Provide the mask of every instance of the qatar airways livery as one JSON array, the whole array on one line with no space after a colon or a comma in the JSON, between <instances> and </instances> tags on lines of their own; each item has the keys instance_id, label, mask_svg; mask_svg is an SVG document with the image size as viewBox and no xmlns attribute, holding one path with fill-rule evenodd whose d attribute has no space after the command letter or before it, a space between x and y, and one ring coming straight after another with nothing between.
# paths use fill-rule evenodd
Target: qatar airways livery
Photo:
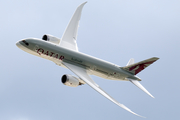
<instances>
[{"instance_id":1,"label":"qatar airways livery","mask_svg":"<svg viewBox=\"0 0 180 120\"><path fill-rule=\"evenodd\" d=\"M77 77L70 75L66 74L62 76L61 80L63 84L68 86L75 87L85 84L87 84L108 99L124 109L138 116L140 116L132 111L124 105L119 103L104 91L91 79L90 75L95 75L106 79L115 80L129 81L138 87L150 96L154 98L154 97L138 82L142 80L138 77L136 75L144 69L154 62L160 58L155 57L136 63L134 63L134 59L130 59L126 66L122 67L103 60L96 58L80 52L78 51L77 42L76 44L77 37L77 33L82 9L86 2L80 5L76 10L71 19L61 39L55 37L47 34L42 37L42 39L34 38L30 38L21 40L16 43L17 47L18 47L24 51L39 57L52 61L58 65L62 67L66 68L72 71Z\"/></svg>"}]
</instances>

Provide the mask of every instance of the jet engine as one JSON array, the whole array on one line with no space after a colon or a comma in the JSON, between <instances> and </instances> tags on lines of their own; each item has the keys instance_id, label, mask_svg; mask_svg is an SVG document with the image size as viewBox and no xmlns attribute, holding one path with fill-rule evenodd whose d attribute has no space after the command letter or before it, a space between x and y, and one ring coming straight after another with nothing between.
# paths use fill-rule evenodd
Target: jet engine
<instances>
[{"instance_id":1,"label":"jet engine","mask_svg":"<svg viewBox=\"0 0 180 120\"><path fill-rule=\"evenodd\" d=\"M61 81L63 84L71 87L76 87L83 84L84 83L81 83L79 79L71 75L68 75L66 74L62 76Z\"/></svg>"},{"instance_id":2,"label":"jet engine","mask_svg":"<svg viewBox=\"0 0 180 120\"><path fill-rule=\"evenodd\" d=\"M55 37L54 36L45 34L44 36L43 34L42 40L48 41L53 43L58 44L60 43L60 39Z\"/></svg>"}]
</instances>

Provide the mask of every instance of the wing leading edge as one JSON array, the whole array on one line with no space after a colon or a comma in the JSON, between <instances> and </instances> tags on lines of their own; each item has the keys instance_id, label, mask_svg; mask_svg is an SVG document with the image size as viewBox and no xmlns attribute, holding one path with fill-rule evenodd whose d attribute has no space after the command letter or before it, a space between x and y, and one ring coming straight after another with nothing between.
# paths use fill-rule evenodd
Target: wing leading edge
<instances>
[{"instance_id":1,"label":"wing leading edge","mask_svg":"<svg viewBox=\"0 0 180 120\"><path fill-rule=\"evenodd\" d=\"M114 103L119 106L133 114L138 116L140 117L144 117L142 116L141 116L135 113L125 106L126 105L121 104L114 99L104 91L92 80L88 74L86 69L82 68L79 67L68 63L63 62L64 65L74 73L82 80L91 87L101 94Z\"/></svg>"},{"instance_id":2,"label":"wing leading edge","mask_svg":"<svg viewBox=\"0 0 180 120\"><path fill-rule=\"evenodd\" d=\"M75 50L73 51L78 51L77 43L76 42L78 29L79 25L79 21L81 17L81 14L83 6L88 2L85 2L83 3L77 8L70 21L63 35L59 45L62 47L64 47L68 49Z\"/></svg>"}]
</instances>

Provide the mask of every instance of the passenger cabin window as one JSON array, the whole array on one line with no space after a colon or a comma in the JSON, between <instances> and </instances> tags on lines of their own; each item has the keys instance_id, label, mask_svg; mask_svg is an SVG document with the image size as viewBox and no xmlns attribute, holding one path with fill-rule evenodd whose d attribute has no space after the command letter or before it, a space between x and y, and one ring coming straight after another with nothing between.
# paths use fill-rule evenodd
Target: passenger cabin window
<instances>
[{"instance_id":1,"label":"passenger cabin window","mask_svg":"<svg viewBox=\"0 0 180 120\"><path fill-rule=\"evenodd\" d=\"M21 42L26 43L24 44L28 46L30 44L28 43L24 40Z\"/></svg>"}]
</instances>

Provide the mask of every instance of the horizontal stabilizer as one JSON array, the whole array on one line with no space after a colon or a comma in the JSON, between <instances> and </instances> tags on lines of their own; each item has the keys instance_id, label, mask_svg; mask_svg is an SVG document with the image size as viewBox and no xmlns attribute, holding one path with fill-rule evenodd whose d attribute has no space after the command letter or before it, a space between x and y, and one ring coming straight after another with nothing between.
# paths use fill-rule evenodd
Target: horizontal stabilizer
<instances>
[{"instance_id":1,"label":"horizontal stabilizer","mask_svg":"<svg viewBox=\"0 0 180 120\"><path fill-rule=\"evenodd\" d=\"M132 59L129 61L127 66L121 68L124 70L134 75L138 74L140 72L150 65L151 64L158 60L160 58L155 57L148 59L137 63L131 64L135 61Z\"/></svg>"},{"instance_id":2,"label":"horizontal stabilizer","mask_svg":"<svg viewBox=\"0 0 180 120\"><path fill-rule=\"evenodd\" d=\"M131 82L142 90L146 93L153 98L155 97L151 95L137 80L130 79L128 78L130 82Z\"/></svg>"}]
</instances>

